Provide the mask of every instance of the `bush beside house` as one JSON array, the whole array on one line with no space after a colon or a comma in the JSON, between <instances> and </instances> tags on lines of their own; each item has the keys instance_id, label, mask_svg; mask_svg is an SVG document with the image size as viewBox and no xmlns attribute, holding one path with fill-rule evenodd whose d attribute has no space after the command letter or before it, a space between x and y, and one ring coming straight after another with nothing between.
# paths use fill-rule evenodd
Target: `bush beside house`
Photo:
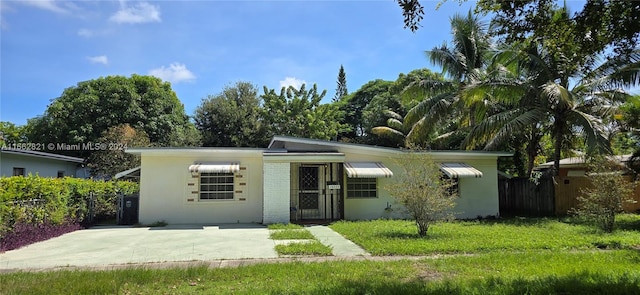
<instances>
[{"instance_id":1,"label":"bush beside house","mask_svg":"<svg viewBox=\"0 0 640 295\"><path fill-rule=\"evenodd\" d=\"M137 183L122 181L102 181L74 178L48 178L29 175L25 177L12 177L0 178L0 251L11 250L32 243L60 235L78 229L83 225L87 226L90 207L90 203L93 203L91 215L99 219L114 217L116 212L116 198L119 193L126 194L137 192L139 188Z\"/></svg>"}]
</instances>

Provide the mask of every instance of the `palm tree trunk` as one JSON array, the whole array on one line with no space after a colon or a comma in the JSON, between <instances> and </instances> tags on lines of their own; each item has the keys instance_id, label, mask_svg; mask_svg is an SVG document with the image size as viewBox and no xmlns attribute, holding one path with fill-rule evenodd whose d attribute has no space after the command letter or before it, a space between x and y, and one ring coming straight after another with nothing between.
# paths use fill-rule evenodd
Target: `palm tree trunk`
<instances>
[{"instance_id":1,"label":"palm tree trunk","mask_svg":"<svg viewBox=\"0 0 640 295\"><path fill-rule=\"evenodd\" d=\"M557 114L554 117L554 134L555 138L554 149L554 177L559 175L560 162L563 138L563 132L564 128L565 120L564 116Z\"/></svg>"}]
</instances>

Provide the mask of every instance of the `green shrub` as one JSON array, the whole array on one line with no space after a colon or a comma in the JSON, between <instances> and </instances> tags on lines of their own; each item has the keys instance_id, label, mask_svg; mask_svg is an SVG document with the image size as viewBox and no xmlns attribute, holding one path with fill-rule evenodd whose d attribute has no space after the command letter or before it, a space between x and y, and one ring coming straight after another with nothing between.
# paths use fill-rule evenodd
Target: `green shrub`
<instances>
[{"instance_id":1,"label":"green shrub","mask_svg":"<svg viewBox=\"0 0 640 295\"><path fill-rule=\"evenodd\" d=\"M116 212L116 201L118 193L131 194L138 191L140 186L136 183L123 181L108 181L74 178L50 178L28 175L29 176L5 177L0 178L0 234L10 231L15 223L40 224L47 222L55 225L68 221L79 223L84 222L89 212L89 201L93 197L94 207L94 216L99 217L114 217Z\"/></svg>"}]
</instances>

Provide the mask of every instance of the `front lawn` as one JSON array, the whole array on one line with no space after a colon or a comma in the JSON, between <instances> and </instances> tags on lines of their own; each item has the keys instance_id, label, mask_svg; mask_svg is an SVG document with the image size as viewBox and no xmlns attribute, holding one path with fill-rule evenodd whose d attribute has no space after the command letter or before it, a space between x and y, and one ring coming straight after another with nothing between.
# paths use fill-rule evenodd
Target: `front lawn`
<instances>
[{"instance_id":1,"label":"front lawn","mask_svg":"<svg viewBox=\"0 0 640 295\"><path fill-rule=\"evenodd\" d=\"M275 246L275 250L279 255L288 256L328 256L332 255L332 248L319 242L313 234L303 227L299 225L291 224L273 224L268 226L270 233L270 238L274 240L301 240L297 242L290 242L286 244L280 244Z\"/></svg>"},{"instance_id":2,"label":"front lawn","mask_svg":"<svg viewBox=\"0 0 640 295\"><path fill-rule=\"evenodd\" d=\"M469 256L456 256L415 261L406 260L381 262L367 261L338 261L318 263L300 263L266 264L224 269L208 269L204 267L160 270L154 269L132 269L108 271L55 271L49 272L0 274L0 294L637 294L640 287L640 253L635 250L623 250L609 251L596 250L589 252L571 252L537 251L517 253L492 253Z\"/></svg>"},{"instance_id":3,"label":"front lawn","mask_svg":"<svg viewBox=\"0 0 640 295\"><path fill-rule=\"evenodd\" d=\"M362 247L372 255L426 255L442 253L483 253L495 251L516 251L549 249L554 250L617 249L628 249L640 247L640 215L627 214L620 217L617 225L619 229L610 234L599 232L593 227L575 222L571 219L543 218L517 218L494 220L457 221L449 223L439 223L431 226L426 237L418 237L414 222L402 220L378 220L353 222L343 221L332 224L331 228Z\"/></svg>"}]
</instances>

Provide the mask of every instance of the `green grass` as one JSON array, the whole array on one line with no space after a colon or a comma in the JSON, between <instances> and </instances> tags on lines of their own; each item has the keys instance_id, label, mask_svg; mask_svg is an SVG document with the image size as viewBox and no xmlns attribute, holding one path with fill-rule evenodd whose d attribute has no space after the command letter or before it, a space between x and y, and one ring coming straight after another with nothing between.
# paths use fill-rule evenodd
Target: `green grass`
<instances>
[{"instance_id":1,"label":"green grass","mask_svg":"<svg viewBox=\"0 0 640 295\"><path fill-rule=\"evenodd\" d=\"M271 230L270 234L270 238L274 240L309 240L309 241L286 244L276 245L275 249L278 254L284 256L327 256L332 255L332 248L324 245L317 240L313 234L299 225L289 224L274 224L267 227Z\"/></svg>"},{"instance_id":2,"label":"green grass","mask_svg":"<svg viewBox=\"0 0 640 295\"><path fill-rule=\"evenodd\" d=\"M640 287L640 252L633 250L574 252L562 252L539 250L517 253L493 253L411 261L406 260L382 262L362 261L353 262L341 261L314 263L265 264L225 269L208 269L204 267L160 270L144 269L133 269L109 271L58 271L38 273L16 273L0 275L0 294L637 294Z\"/></svg>"},{"instance_id":3,"label":"green grass","mask_svg":"<svg viewBox=\"0 0 640 295\"><path fill-rule=\"evenodd\" d=\"M418 237L414 222L399 220L378 220L362 222L353 222L343 221L332 224L331 228L358 244L373 255L426 255L442 253L484 253L496 251L557 250L584 250L600 248L613 249L630 249L640 247L640 215L627 214L620 217L617 225L619 229L610 234L599 232L589 225L576 222L570 219L536 218L519 218L500 220L460 221L449 223L439 223L430 227L427 237Z\"/></svg>"},{"instance_id":4,"label":"green grass","mask_svg":"<svg viewBox=\"0 0 640 295\"><path fill-rule=\"evenodd\" d=\"M272 230L276 230L295 229L303 229L304 227L300 225L290 223L286 224L279 223L275 224L270 224L266 227L269 229Z\"/></svg>"},{"instance_id":5,"label":"green grass","mask_svg":"<svg viewBox=\"0 0 640 295\"><path fill-rule=\"evenodd\" d=\"M275 248L276 252L280 255L290 255L313 256L328 256L332 255L332 249L316 240L306 242L297 242L291 243L284 245L276 245Z\"/></svg>"},{"instance_id":6,"label":"green grass","mask_svg":"<svg viewBox=\"0 0 640 295\"><path fill-rule=\"evenodd\" d=\"M315 238L308 230L304 229L293 229L289 230L272 230L270 233L270 238L274 240L279 240L300 239L305 239L314 240Z\"/></svg>"}]
</instances>

